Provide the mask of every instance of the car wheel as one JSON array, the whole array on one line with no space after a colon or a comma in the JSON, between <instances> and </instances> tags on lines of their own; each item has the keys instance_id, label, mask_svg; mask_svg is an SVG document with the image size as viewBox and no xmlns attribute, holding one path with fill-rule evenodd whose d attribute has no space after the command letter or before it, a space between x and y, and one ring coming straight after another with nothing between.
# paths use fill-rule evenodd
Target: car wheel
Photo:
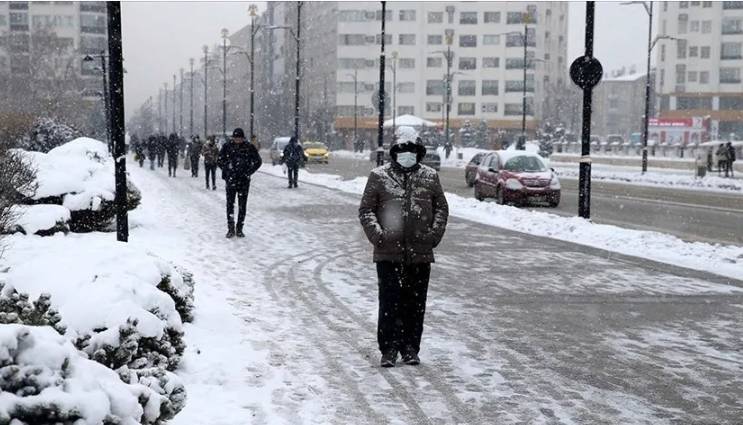
<instances>
[{"instance_id":1,"label":"car wheel","mask_svg":"<svg viewBox=\"0 0 743 425\"><path fill-rule=\"evenodd\" d=\"M549 202L549 207L552 208L556 208L558 207L560 202L560 197L558 196L554 196Z\"/></svg>"},{"instance_id":2,"label":"car wheel","mask_svg":"<svg viewBox=\"0 0 743 425\"><path fill-rule=\"evenodd\" d=\"M501 187L497 187L496 190L496 203L500 205L505 205L505 198L503 189Z\"/></svg>"},{"instance_id":3,"label":"car wheel","mask_svg":"<svg viewBox=\"0 0 743 425\"><path fill-rule=\"evenodd\" d=\"M480 191L478 181L476 181L473 183L474 189L474 198L479 201L483 201L485 198Z\"/></svg>"}]
</instances>

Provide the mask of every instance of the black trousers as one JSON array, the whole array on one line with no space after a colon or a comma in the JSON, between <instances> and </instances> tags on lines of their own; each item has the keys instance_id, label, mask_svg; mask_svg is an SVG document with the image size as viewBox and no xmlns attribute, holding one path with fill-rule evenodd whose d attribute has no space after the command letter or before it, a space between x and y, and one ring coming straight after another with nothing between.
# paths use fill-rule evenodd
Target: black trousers
<instances>
[{"instance_id":1,"label":"black trousers","mask_svg":"<svg viewBox=\"0 0 743 425\"><path fill-rule=\"evenodd\" d=\"M177 165L178 163L177 156L174 156L168 155L167 159L169 176L172 175L174 178L176 175Z\"/></svg>"},{"instance_id":2,"label":"black trousers","mask_svg":"<svg viewBox=\"0 0 743 425\"><path fill-rule=\"evenodd\" d=\"M380 351L384 352L393 349L403 352L410 350L415 353L419 353L424 320L428 286L431 268L430 263L414 264L408 264L388 262L377 262L379 294L378 332L377 337Z\"/></svg>"},{"instance_id":3,"label":"black trousers","mask_svg":"<svg viewBox=\"0 0 743 425\"><path fill-rule=\"evenodd\" d=\"M292 187L297 187L298 179L299 164L295 165L287 165L287 171L289 182L289 186Z\"/></svg>"},{"instance_id":4,"label":"black trousers","mask_svg":"<svg viewBox=\"0 0 743 425\"><path fill-rule=\"evenodd\" d=\"M198 177L199 165L199 158L198 156L196 157L190 157L191 167L191 171L192 177Z\"/></svg>"},{"instance_id":5,"label":"black trousers","mask_svg":"<svg viewBox=\"0 0 743 425\"><path fill-rule=\"evenodd\" d=\"M216 173L217 165L215 164L205 164L205 172L206 184L207 190L210 186L209 185L209 181L211 175L211 182L212 186L210 187L216 187Z\"/></svg>"},{"instance_id":6,"label":"black trousers","mask_svg":"<svg viewBox=\"0 0 743 425\"><path fill-rule=\"evenodd\" d=\"M237 197L238 206L237 229L242 230L246 214L247 201L249 190L249 181L248 184L237 186L226 185L226 204L228 227L230 230L235 226L234 213L234 205Z\"/></svg>"}]
</instances>

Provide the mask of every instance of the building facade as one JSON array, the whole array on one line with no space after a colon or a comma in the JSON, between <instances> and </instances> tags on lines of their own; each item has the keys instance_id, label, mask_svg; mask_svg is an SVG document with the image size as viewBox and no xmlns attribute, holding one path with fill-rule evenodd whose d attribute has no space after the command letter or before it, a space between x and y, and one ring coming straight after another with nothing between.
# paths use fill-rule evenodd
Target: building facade
<instances>
[{"instance_id":1,"label":"building facade","mask_svg":"<svg viewBox=\"0 0 743 425\"><path fill-rule=\"evenodd\" d=\"M592 118L592 133L599 136L620 135L627 141L632 133L642 132L645 109L646 74L636 72L633 68L628 72L622 72L609 76L605 76L599 84L594 88L592 102L593 109ZM650 102L651 108L649 116L655 116L653 108L654 100L652 93ZM651 85L655 72L651 71Z\"/></svg>"},{"instance_id":2,"label":"building facade","mask_svg":"<svg viewBox=\"0 0 743 425\"><path fill-rule=\"evenodd\" d=\"M743 136L743 81L741 77L743 66L743 1L672 1L659 4L659 33L679 38L676 40L662 40L656 48L658 71L656 89L659 96L659 117L663 119L710 117L710 137L715 138L726 138L731 133Z\"/></svg>"}]
</instances>

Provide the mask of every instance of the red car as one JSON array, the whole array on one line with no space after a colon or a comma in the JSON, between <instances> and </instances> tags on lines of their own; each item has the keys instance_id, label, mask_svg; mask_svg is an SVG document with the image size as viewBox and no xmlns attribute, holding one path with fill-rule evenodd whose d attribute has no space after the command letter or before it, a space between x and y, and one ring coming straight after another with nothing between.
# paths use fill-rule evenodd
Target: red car
<instances>
[{"instance_id":1,"label":"red car","mask_svg":"<svg viewBox=\"0 0 743 425\"><path fill-rule=\"evenodd\" d=\"M486 152L482 152L474 155L467 165L465 167L465 180L468 187L473 187L477 170L482 160L487 154Z\"/></svg>"},{"instance_id":2,"label":"red car","mask_svg":"<svg viewBox=\"0 0 743 425\"><path fill-rule=\"evenodd\" d=\"M512 151L496 151L483 158L476 172L474 184L474 195L476 199L494 198L498 204L513 204L518 205L531 203L545 203L554 208L558 206L560 201L560 181L553 171L547 168L542 159L538 155L521 151Z\"/></svg>"}]
</instances>

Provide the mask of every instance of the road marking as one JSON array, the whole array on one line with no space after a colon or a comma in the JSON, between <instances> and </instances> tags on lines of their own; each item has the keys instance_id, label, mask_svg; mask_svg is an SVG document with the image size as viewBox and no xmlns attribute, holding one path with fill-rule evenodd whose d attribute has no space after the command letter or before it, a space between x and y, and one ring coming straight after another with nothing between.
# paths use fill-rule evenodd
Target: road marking
<instances>
[{"instance_id":1,"label":"road marking","mask_svg":"<svg viewBox=\"0 0 743 425\"><path fill-rule=\"evenodd\" d=\"M705 210L713 210L723 212L728 212L738 214L743 214L743 210L730 208L711 206L707 206L671 201L664 201L645 198L641 198L623 195L617 195L595 194L595 193L591 196L603 198L620 199L655 204L668 205Z\"/></svg>"}]
</instances>

